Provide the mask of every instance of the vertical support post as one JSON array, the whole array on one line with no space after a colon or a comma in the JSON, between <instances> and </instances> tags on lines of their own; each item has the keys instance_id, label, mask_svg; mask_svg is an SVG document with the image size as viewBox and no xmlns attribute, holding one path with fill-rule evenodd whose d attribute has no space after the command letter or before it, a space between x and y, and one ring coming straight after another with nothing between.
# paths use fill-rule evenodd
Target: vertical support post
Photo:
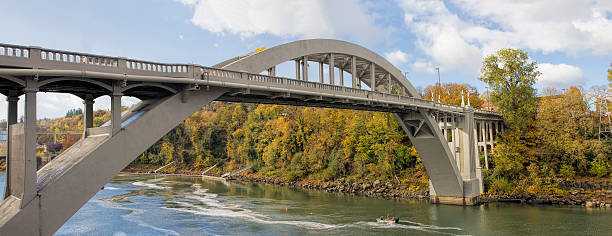
<instances>
[{"instance_id":1,"label":"vertical support post","mask_svg":"<svg viewBox=\"0 0 612 236\"><path fill-rule=\"evenodd\" d=\"M21 207L25 206L36 197L37 167L36 151L37 129L37 119L36 108L37 104L36 97L38 90L38 81L34 79L26 79L26 88L24 89L25 95L25 108L24 113L25 117L24 124L24 155L23 164L17 164L19 165L23 165L23 173L14 173L21 177L22 177L23 191L21 198Z\"/></svg>"},{"instance_id":2,"label":"vertical support post","mask_svg":"<svg viewBox=\"0 0 612 236\"><path fill-rule=\"evenodd\" d=\"M83 119L84 119L83 123L84 125L83 138L87 137L88 135L87 131L89 128L93 128L93 106L94 102L93 97L92 95L86 95L86 97L83 101L84 107L84 115Z\"/></svg>"},{"instance_id":3,"label":"vertical support post","mask_svg":"<svg viewBox=\"0 0 612 236\"><path fill-rule=\"evenodd\" d=\"M358 87L359 79L357 73L356 58L354 55L351 59L351 65L352 83L352 88L356 88Z\"/></svg>"},{"instance_id":4,"label":"vertical support post","mask_svg":"<svg viewBox=\"0 0 612 236\"><path fill-rule=\"evenodd\" d=\"M476 136L476 131L474 117L474 113L468 109L465 109L463 115L461 119L460 131L460 150L461 160L463 167L461 173L464 180L468 180L475 179L476 176L474 162L475 164L475 158L478 155L476 145L477 140L475 136Z\"/></svg>"},{"instance_id":5,"label":"vertical support post","mask_svg":"<svg viewBox=\"0 0 612 236\"><path fill-rule=\"evenodd\" d=\"M488 140L486 140L486 133L490 133L490 124L489 122L483 122L485 127L484 130L484 134L483 134L485 138L484 143L484 153L485 169L488 169ZM487 132L488 130L489 132Z\"/></svg>"},{"instance_id":6,"label":"vertical support post","mask_svg":"<svg viewBox=\"0 0 612 236\"><path fill-rule=\"evenodd\" d=\"M376 91L376 87L375 72L375 65L372 61L370 64L370 83L371 91Z\"/></svg>"},{"instance_id":7,"label":"vertical support post","mask_svg":"<svg viewBox=\"0 0 612 236\"><path fill-rule=\"evenodd\" d=\"M305 81L309 81L308 74L308 57L306 56L304 56L302 60L303 61L302 66L302 80Z\"/></svg>"},{"instance_id":8,"label":"vertical support post","mask_svg":"<svg viewBox=\"0 0 612 236\"><path fill-rule=\"evenodd\" d=\"M340 86L344 86L344 81L343 76L344 70L343 68L339 68L339 84Z\"/></svg>"},{"instance_id":9,"label":"vertical support post","mask_svg":"<svg viewBox=\"0 0 612 236\"><path fill-rule=\"evenodd\" d=\"M267 70L268 71L268 75L271 76L276 76L275 71L275 66L272 67Z\"/></svg>"},{"instance_id":10,"label":"vertical support post","mask_svg":"<svg viewBox=\"0 0 612 236\"><path fill-rule=\"evenodd\" d=\"M489 141L490 143L492 149L493 147L494 140L493 131L493 127L494 123L493 121L489 121L488 123L489 137Z\"/></svg>"},{"instance_id":11,"label":"vertical support post","mask_svg":"<svg viewBox=\"0 0 612 236\"><path fill-rule=\"evenodd\" d=\"M321 61L317 64L319 64L319 81L320 83L324 83L323 68L323 62Z\"/></svg>"},{"instance_id":12,"label":"vertical support post","mask_svg":"<svg viewBox=\"0 0 612 236\"><path fill-rule=\"evenodd\" d=\"M334 53L330 53L329 55L328 66L329 64L328 70L329 68L329 83L330 85L334 85L335 83L334 75L335 73L335 68Z\"/></svg>"},{"instance_id":13,"label":"vertical support post","mask_svg":"<svg viewBox=\"0 0 612 236\"><path fill-rule=\"evenodd\" d=\"M392 85L391 76L389 72L386 76L387 77L388 93L391 94L392 92Z\"/></svg>"},{"instance_id":14,"label":"vertical support post","mask_svg":"<svg viewBox=\"0 0 612 236\"><path fill-rule=\"evenodd\" d=\"M444 113L444 133L446 141L449 142L448 129L448 124L447 126L448 118L448 114L446 113Z\"/></svg>"},{"instance_id":15,"label":"vertical support post","mask_svg":"<svg viewBox=\"0 0 612 236\"><path fill-rule=\"evenodd\" d=\"M11 160L12 158L9 151L12 144L11 141L11 131L10 126L17 123L18 106L18 102L19 98L16 90L9 90L9 93L7 97L8 106L7 113L7 136L6 157L6 161L7 165L6 170L6 184L4 192L4 198L10 196L10 192L11 176L12 175L11 170Z\"/></svg>"},{"instance_id":16,"label":"vertical support post","mask_svg":"<svg viewBox=\"0 0 612 236\"><path fill-rule=\"evenodd\" d=\"M112 126L111 132L111 136L117 134L121 129L122 122L121 117L121 100L122 96L120 82L118 81L113 81L113 86L112 84L113 91L111 95L111 128Z\"/></svg>"},{"instance_id":17,"label":"vertical support post","mask_svg":"<svg viewBox=\"0 0 612 236\"><path fill-rule=\"evenodd\" d=\"M298 59L296 60L295 61L295 71L296 75L295 78L296 80L300 80L300 60Z\"/></svg>"}]
</instances>

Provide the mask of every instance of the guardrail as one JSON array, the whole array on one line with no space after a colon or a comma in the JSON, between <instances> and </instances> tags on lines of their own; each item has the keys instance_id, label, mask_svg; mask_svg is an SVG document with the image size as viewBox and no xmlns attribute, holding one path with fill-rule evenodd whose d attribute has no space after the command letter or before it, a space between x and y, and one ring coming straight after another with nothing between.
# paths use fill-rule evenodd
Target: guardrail
<instances>
[{"instance_id":1,"label":"guardrail","mask_svg":"<svg viewBox=\"0 0 612 236\"><path fill-rule=\"evenodd\" d=\"M243 82L292 89L298 89L326 93L332 97L339 94L369 99L373 101L389 101L398 102L424 108L454 112L463 112L464 108L435 102L423 99L376 91L366 90L288 78L214 68L191 64L174 64L160 63L116 57L102 56L98 55L57 50L6 44L0 44L0 65L28 68L51 69L65 69L116 73L123 74L183 78L198 80L237 80ZM478 109L474 109L477 114L499 116L499 113Z\"/></svg>"}]
</instances>

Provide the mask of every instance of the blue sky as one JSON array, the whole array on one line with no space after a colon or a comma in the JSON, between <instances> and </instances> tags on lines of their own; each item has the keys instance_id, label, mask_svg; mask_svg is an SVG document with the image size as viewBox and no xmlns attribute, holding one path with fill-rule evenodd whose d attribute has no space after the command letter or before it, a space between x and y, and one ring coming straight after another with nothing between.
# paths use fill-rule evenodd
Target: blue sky
<instances>
[{"instance_id":1,"label":"blue sky","mask_svg":"<svg viewBox=\"0 0 612 236\"><path fill-rule=\"evenodd\" d=\"M4 0L0 17L0 42L135 58L152 61L185 63L191 62L203 65L212 65L229 58L250 52L259 47L270 47L295 40L311 38L333 38L352 42L365 46L387 58L401 70L409 72L408 78L415 87L424 87L434 83L437 78L433 68L440 67L442 82L468 83L483 92L485 85L477 79L482 58L504 47L525 49L538 64L542 75L536 87L540 90L545 87L566 88L570 85L577 85L589 90L590 86L607 84L607 70L612 60L612 1L552 0L537 1L473 0L424 1L410 0L367 1L360 0L310 1L266 0L257 1L241 0L215 0L46 1ZM51 118L63 116L68 109L82 106L79 99L70 95L40 93L39 97L38 116ZM99 98L95 108L108 109L108 98ZM6 106L0 106L0 119L6 116ZM134 103L135 99L125 99L124 104ZM280 72L291 76L289 69Z\"/></svg>"}]
</instances>

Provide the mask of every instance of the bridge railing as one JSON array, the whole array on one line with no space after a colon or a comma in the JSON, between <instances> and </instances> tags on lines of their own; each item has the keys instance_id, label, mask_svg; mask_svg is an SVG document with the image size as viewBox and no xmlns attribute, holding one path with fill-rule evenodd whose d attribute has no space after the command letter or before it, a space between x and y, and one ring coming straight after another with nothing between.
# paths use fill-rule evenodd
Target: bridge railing
<instances>
[{"instance_id":1,"label":"bridge railing","mask_svg":"<svg viewBox=\"0 0 612 236\"><path fill-rule=\"evenodd\" d=\"M26 68L78 70L152 76L226 81L239 80L244 84L252 84L291 89L296 89L314 92L319 92L332 97L341 95L362 98L362 100L381 101L391 101L418 107L455 112L461 112L464 108L434 102L428 100L383 92L366 90L295 79L214 68L191 64L173 64L161 63L130 59L119 57L111 57L85 53L81 53L35 47L30 47L6 44L0 44L0 65ZM499 115L494 112L478 109L477 113L488 115Z\"/></svg>"}]
</instances>

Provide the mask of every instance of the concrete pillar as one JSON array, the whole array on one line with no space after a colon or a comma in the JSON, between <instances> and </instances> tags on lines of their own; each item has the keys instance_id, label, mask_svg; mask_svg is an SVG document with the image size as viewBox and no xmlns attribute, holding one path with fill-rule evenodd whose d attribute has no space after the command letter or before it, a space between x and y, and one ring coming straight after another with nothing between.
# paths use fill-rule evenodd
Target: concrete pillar
<instances>
[{"instance_id":1,"label":"concrete pillar","mask_svg":"<svg viewBox=\"0 0 612 236\"><path fill-rule=\"evenodd\" d=\"M302 80L305 81L309 81L308 74L308 57L306 56L304 56L302 60L303 61L302 66Z\"/></svg>"},{"instance_id":2,"label":"concrete pillar","mask_svg":"<svg viewBox=\"0 0 612 236\"><path fill-rule=\"evenodd\" d=\"M392 94L390 93L392 93L392 85L391 76L392 75L388 74L385 76L387 77L388 93Z\"/></svg>"},{"instance_id":3,"label":"concrete pillar","mask_svg":"<svg viewBox=\"0 0 612 236\"><path fill-rule=\"evenodd\" d=\"M295 60L295 71L296 75L295 78L296 80L300 80L300 60Z\"/></svg>"},{"instance_id":4,"label":"concrete pillar","mask_svg":"<svg viewBox=\"0 0 612 236\"><path fill-rule=\"evenodd\" d=\"M37 162L36 158L37 122L36 105L37 107L36 95L38 91L38 82L32 79L28 79L26 82L26 88L24 89L25 97L25 102L23 131L24 143L23 149L24 153L24 159L18 161L17 165L23 166L23 173L12 173L13 175L12 179L14 184L17 182L23 186L23 192L19 193L12 192L11 194L21 198L21 207L25 206L35 198L37 189L36 182L37 184Z\"/></svg>"},{"instance_id":5,"label":"concrete pillar","mask_svg":"<svg viewBox=\"0 0 612 236\"><path fill-rule=\"evenodd\" d=\"M122 95L121 91L120 82L118 81L113 81L113 92L111 95L111 125L112 129L111 135L114 135L118 133L121 129L121 99Z\"/></svg>"},{"instance_id":6,"label":"concrete pillar","mask_svg":"<svg viewBox=\"0 0 612 236\"><path fill-rule=\"evenodd\" d=\"M335 83L334 75L335 73L335 66L334 55L335 54L331 53L329 55L328 65L329 63L329 83L332 85L336 84Z\"/></svg>"},{"instance_id":7,"label":"concrete pillar","mask_svg":"<svg viewBox=\"0 0 612 236\"><path fill-rule=\"evenodd\" d=\"M371 91L376 91L376 87L375 72L375 64L371 62L370 65L370 83Z\"/></svg>"},{"instance_id":8,"label":"concrete pillar","mask_svg":"<svg viewBox=\"0 0 612 236\"><path fill-rule=\"evenodd\" d=\"M493 148L494 138L493 133L493 129L492 127L494 123L493 121L489 121L488 124L489 137L489 141L491 146L491 148Z\"/></svg>"},{"instance_id":9,"label":"concrete pillar","mask_svg":"<svg viewBox=\"0 0 612 236\"><path fill-rule=\"evenodd\" d=\"M484 146L484 153L485 169L488 169L488 145L486 140L485 139ZM485 127L484 129L485 135L485 137L488 130L490 132L491 129L490 128L489 122L483 122Z\"/></svg>"},{"instance_id":10,"label":"concrete pillar","mask_svg":"<svg viewBox=\"0 0 612 236\"><path fill-rule=\"evenodd\" d=\"M87 95L87 97L83 100L84 108L84 117L83 115L84 122L83 120L84 128L83 137L87 137L87 129L89 128L93 128L93 118L94 120L93 113L93 107L94 101L92 96L91 95Z\"/></svg>"},{"instance_id":11,"label":"concrete pillar","mask_svg":"<svg viewBox=\"0 0 612 236\"><path fill-rule=\"evenodd\" d=\"M466 110L463 117L460 118L459 131L458 129L460 142L459 145L462 165L463 167L461 173L464 180L475 179L474 159L477 155L476 144L476 130L474 126L473 112L468 111Z\"/></svg>"},{"instance_id":12,"label":"concrete pillar","mask_svg":"<svg viewBox=\"0 0 612 236\"><path fill-rule=\"evenodd\" d=\"M268 75L271 76L276 76L275 71L275 66L270 68L266 71L268 71Z\"/></svg>"},{"instance_id":13,"label":"concrete pillar","mask_svg":"<svg viewBox=\"0 0 612 236\"><path fill-rule=\"evenodd\" d=\"M319 81L320 83L324 83L323 68L323 63L322 61L318 63L319 65Z\"/></svg>"},{"instance_id":14,"label":"concrete pillar","mask_svg":"<svg viewBox=\"0 0 612 236\"><path fill-rule=\"evenodd\" d=\"M341 68L339 68L339 84L340 86L344 86L344 82L343 75L344 70Z\"/></svg>"},{"instance_id":15,"label":"concrete pillar","mask_svg":"<svg viewBox=\"0 0 612 236\"><path fill-rule=\"evenodd\" d=\"M10 162L11 156L9 151L11 144L11 132L10 126L17 123L18 106L18 102L19 98L16 90L9 90L9 93L7 97L8 106L7 113L7 134L6 157L6 161L7 165L6 172L6 183L4 193L4 199L10 195L11 173L11 166L10 168L11 160Z\"/></svg>"},{"instance_id":16,"label":"concrete pillar","mask_svg":"<svg viewBox=\"0 0 612 236\"><path fill-rule=\"evenodd\" d=\"M352 83L352 88L358 88L359 79L357 73L356 58L354 55L351 59L351 65Z\"/></svg>"}]
</instances>

